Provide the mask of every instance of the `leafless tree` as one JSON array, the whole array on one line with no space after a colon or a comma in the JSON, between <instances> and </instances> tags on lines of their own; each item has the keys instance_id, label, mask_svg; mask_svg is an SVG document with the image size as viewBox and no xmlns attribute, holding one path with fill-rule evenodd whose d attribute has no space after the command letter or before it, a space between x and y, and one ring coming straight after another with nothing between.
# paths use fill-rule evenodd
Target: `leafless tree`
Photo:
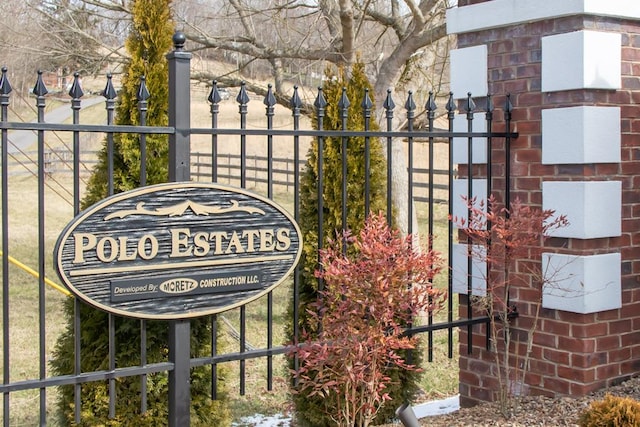
<instances>
[{"instance_id":1,"label":"leafless tree","mask_svg":"<svg viewBox=\"0 0 640 427\"><path fill-rule=\"evenodd\" d=\"M324 67L328 64L347 67L357 60L364 62L374 87L374 96L379 105L386 95L387 89L401 90L409 78L416 78L418 88L440 91L446 83L443 78L448 48L445 21L445 11L449 4L448 0L230 0L204 3L192 2L176 11L176 17L193 46L193 51L223 54L235 59L237 70L216 73L206 70L196 73L196 78L206 81L214 79L233 87L246 77L233 72L261 64L263 69L270 71L276 92L283 103L287 101L285 81L302 82L322 77ZM408 185L405 157L402 143L393 143L393 192L397 197L395 204L398 210L399 226L408 230L407 203L401 196ZM264 92L264 84L248 81L249 87L256 93ZM308 87L314 85L299 84Z\"/></svg>"},{"instance_id":2,"label":"leafless tree","mask_svg":"<svg viewBox=\"0 0 640 427\"><path fill-rule=\"evenodd\" d=\"M236 66L241 69L257 62L268 64L276 92L285 93L284 82L288 79L294 80L321 75L326 64L349 65L357 59L365 63L374 86L376 99L383 100L388 88L395 88L402 78L424 67L423 60L431 58L432 67L443 51L438 42L446 40L444 13L448 4L447 0L230 0L214 2L189 2L176 9L176 19L192 42L194 51L219 52L236 59ZM232 73L219 75L205 71L196 76L204 80L214 78L229 85L236 85L239 77ZM440 88L442 81L432 81L432 87Z\"/></svg>"},{"instance_id":3,"label":"leafless tree","mask_svg":"<svg viewBox=\"0 0 640 427\"><path fill-rule=\"evenodd\" d=\"M245 81L249 90L259 94L266 93L266 82L273 82L278 101L287 105L291 92L289 82L310 90L320 84L326 65L348 66L356 61L362 61L374 86L374 96L379 105L390 88L399 91L396 101L404 97L403 89L413 89L418 106L425 99L429 90L441 91L446 85L444 73L448 40L445 25L445 11L451 0L174 0L173 7L177 27L185 33L192 51L202 66L193 73L193 78L210 84L214 79L227 86L235 86ZM47 35L45 52L50 60L90 72L102 71L108 62L112 70L123 58L122 45L130 17L127 0L30 0L31 9L39 16L38 23ZM397 175L394 179L395 194L402 194L407 185L402 144L395 144L394 161ZM212 68L211 63L226 65ZM303 99L314 100L311 94Z\"/></svg>"}]
</instances>

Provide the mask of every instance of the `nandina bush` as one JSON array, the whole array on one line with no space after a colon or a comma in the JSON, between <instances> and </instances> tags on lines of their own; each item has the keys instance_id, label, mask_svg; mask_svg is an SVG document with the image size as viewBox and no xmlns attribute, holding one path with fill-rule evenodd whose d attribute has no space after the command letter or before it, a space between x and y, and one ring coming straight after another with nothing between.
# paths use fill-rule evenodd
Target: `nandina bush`
<instances>
[{"instance_id":1,"label":"nandina bush","mask_svg":"<svg viewBox=\"0 0 640 427\"><path fill-rule=\"evenodd\" d=\"M321 252L321 267L315 274L325 284L317 302L313 303L308 311L314 334L302 334L306 340L291 348L291 355L297 354L300 364L294 375L298 383L292 387L293 393L303 393L309 396L320 396L326 414L339 426L352 427L363 427L371 424L384 402L391 399L388 390L392 380L388 374L390 366L408 370L417 370L417 366L409 365L401 356L401 351L415 348L417 337L404 334L405 328L418 313L432 312L441 308L446 297L444 292L433 287L433 279L442 267L442 258L435 251L421 251L414 246L411 235L402 237L398 231L390 228L382 214L370 216L359 234L354 236L347 232Z\"/></svg>"},{"instance_id":2,"label":"nandina bush","mask_svg":"<svg viewBox=\"0 0 640 427\"><path fill-rule=\"evenodd\" d=\"M544 241L556 230L569 225L565 215L558 215L552 210L543 210L525 205L517 198L508 208L500 206L492 195L487 202L468 199L469 218L451 218L468 240L468 256L487 265L485 280L486 286L486 296L471 299L473 305L487 314L490 320L488 327L491 340L498 385L496 396L502 415L506 418L511 417L517 408L516 398L520 387L525 384L534 337L538 327L542 302L542 287L558 285L553 280L559 272L543 272L539 265L544 247ZM516 330L512 290L517 287L539 287L539 298L526 301L531 308L527 314L530 318L524 345L518 345L511 333Z\"/></svg>"}]
</instances>

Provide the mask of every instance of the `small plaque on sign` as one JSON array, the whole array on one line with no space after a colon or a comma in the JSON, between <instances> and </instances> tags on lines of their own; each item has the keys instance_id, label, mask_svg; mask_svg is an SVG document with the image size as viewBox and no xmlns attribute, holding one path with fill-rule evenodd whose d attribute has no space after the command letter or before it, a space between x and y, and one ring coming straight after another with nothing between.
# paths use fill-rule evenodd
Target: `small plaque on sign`
<instances>
[{"instance_id":1,"label":"small plaque on sign","mask_svg":"<svg viewBox=\"0 0 640 427\"><path fill-rule=\"evenodd\" d=\"M78 215L62 232L55 247L55 263L60 278L76 296L101 309L124 316L153 319L178 319L217 313L251 301L270 291L284 280L295 267L300 257L302 245L298 225L284 209L267 199L244 190L215 184L186 182L155 185L115 195L100 202Z\"/></svg>"}]
</instances>

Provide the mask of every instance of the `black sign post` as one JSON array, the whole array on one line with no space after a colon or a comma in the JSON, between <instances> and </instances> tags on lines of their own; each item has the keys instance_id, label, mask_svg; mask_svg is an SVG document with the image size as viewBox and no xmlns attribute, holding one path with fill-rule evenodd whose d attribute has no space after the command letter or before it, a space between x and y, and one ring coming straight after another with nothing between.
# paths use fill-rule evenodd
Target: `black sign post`
<instances>
[{"instance_id":1,"label":"black sign post","mask_svg":"<svg viewBox=\"0 0 640 427\"><path fill-rule=\"evenodd\" d=\"M177 32L173 36L174 50L167 55L169 74L169 126L174 126L176 130L174 134L169 136L169 180L174 182L190 180L190 136L187 129L190 129L190 65L191 53L183 51L186 38L183 33ZM186 320L172 320L169 324L169 361L174 364L174 368L169 374L169 418L168 423L169 427L190 426L190 322Z\"/></svg>"}]
</instances>

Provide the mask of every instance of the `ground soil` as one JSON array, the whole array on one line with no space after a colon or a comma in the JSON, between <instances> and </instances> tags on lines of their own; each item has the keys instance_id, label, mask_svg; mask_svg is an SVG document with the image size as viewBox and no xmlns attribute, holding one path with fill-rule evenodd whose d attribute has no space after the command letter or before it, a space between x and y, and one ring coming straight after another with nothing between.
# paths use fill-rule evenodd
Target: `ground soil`
<instances>
[{"instance_id":1,"label":"ground soil","mask_svg":"<svg viewBox=\"0 0 640 427\"><path fill-rule=\"evenodd\" d=\"M581 413L588 407L591 402L602 398L608 393L617 396L630 397L640 401L640 375L618 385L601 390L588 396L575 398L569 397L550 398L546 397L526 397L522 398L516 411L508 420L501 415L498 405L494 403L483 404L470 408L463 408L449 414L424 418L420 420L420 426L441 427L543 427L578 426L578 420ZM392 426L401 426L399 422Z\"/></svg>"}]
</instances>

